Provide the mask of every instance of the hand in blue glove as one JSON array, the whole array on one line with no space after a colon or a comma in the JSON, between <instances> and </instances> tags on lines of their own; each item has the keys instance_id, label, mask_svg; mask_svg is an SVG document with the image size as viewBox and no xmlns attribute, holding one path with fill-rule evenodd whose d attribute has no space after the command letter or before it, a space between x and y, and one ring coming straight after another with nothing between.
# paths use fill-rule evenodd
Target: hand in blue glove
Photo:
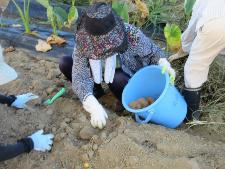
<instances>
[{"instance_id":1,"label":"hand in blue glove","mask_svg":"<svg viewBox=\"0 0 225 169\"><path fill-rule=\"evenodd\" d=\"M30 136L28 137L31 138L34 144L34 150L38 151L42 151L43 152L51 150L51 145L52 147L54 135L52 134L48 134L44 135L43 132L43 130L40 130L36 132Z\"/></svg>"},{"instance_id":2,"label":"hand in blue glove","mask_svg":"<svg viewBox=\"0 0 225 169\"><path fill-rule=\"evenodd\" d=\"M36 99L40 96L35 95L31 93L26 93L28 94L24 94L16 96L16 100L10 105L17 108L24 108L26 107L26 103L30 101L31 100Z\"/></svg>"}]
</instances>

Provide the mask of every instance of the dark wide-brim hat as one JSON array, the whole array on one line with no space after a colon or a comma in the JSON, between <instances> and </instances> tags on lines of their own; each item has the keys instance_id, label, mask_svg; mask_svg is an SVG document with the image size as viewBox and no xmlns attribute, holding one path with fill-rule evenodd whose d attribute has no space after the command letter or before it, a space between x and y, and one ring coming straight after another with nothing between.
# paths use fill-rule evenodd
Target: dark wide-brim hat
<instances>
[{"instance_id":1,"label":"dark wide-brim hat","mask_svg":"<svg viewBox=\"0 0 225 169\"><path fill-rule=\"evenodd\" d=\"M77 51L83 56L92 59L104 59L115 53L120 53L125 51L127 47L127 38L125 30L125 26L121 18L114 12L109 4L103 3L95 3L86 10L78 24L76 35L76 47Z\"/></svg>"}]
</instances>

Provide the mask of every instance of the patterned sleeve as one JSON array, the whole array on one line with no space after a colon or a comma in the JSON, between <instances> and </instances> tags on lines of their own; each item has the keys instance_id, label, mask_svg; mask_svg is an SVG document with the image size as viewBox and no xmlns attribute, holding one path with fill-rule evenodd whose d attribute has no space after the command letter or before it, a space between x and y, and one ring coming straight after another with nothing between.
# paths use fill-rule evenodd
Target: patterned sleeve
<instances>
[{"instance_id":1,"label":"patterned sleeve","mask_svg":"<svg viewBox=\"0 0 225 169\"><path fill-rule=\"evenodd\" d=\"M142 61L145 65L158 64L159 59L161 58L165 58L166 56L162 49L158 46L149 38L139 29L133 26L129 25L128 35L128 39L132 46L132 48L135 54L136 54L140 57Z\"/></svg>"},{"instance_id":2,"label":"patterned sleeve","mask_svg":"<svg viewBox=\"0 0 225 169\"><path fill-rule=\"evenodd\" d=\"M88 66L88 60L86 57L82 57L77 54L77 52L74 52L73 55L73 60L72 77L72 87L74 91L77 95L81 102L83 102L86 98L88 96L93 94L93 88L94 84L93 80L91 76L91 72Z\"/></svg>"}]
</instances>

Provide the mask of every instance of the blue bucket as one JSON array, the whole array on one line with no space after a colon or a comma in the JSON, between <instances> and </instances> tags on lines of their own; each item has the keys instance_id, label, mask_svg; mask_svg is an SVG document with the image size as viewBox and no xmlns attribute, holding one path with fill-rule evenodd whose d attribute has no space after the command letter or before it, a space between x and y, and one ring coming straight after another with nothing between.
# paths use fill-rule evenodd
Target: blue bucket
<instances>
[{"instance_id":1,"label":"blue bucket","mask_svg":"<svg viewBox=\"0 0 225 169\"><path fill-rule=\"evenodd\" d=\"M152 122L170 128L175 128L181 124L185 118L187 113L187 105L184 99L178 91L174 86L170 84L170 79L168 73L162 74L162 70L160 66L153 65L155 66L148 66L140 70L131 78L126 86L123 91L122 96L122 103L126 110L135 114L135 118L138 123L147 124L145 123ZM128 106L130 105L128 104L138 99L145 97L152 97L155 101L154 103L144 108L140 109L134 109Z\"/></svg>"}]
</instances>

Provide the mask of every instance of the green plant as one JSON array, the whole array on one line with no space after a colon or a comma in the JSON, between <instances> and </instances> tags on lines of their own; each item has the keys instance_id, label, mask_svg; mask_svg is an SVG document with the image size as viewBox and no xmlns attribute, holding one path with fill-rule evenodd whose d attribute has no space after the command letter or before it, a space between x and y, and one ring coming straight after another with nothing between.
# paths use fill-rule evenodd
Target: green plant
<instances>
[{"instance_id":1,"label":"green plant","mask_svg":"<svg viewBox=\"0 0 225 169\"><path fill-rule=\"evenodd\" d=\"M30 17L29 13L30 7L30 0L23 0L23 9L22 11L21 7L13 0L12 1L16 7L23 22L24 27L25 29L25 33L29 34L31 33L30 26Z\"/></svg>"},{"instance_id":2,"label":"green plant","mask_svg":"<svg viewBox=\"0 0 225 169\"><path fill-rule=\"evenodd\" d=\"M148 26L152 24L155 26L156 26L161 23L166 23L168 19L168 14L169 10L168 6L165 5L166 0L147 0L147 4L149 11L149 16L146 22L146 26Z\"/></svg>"},{"instance_id":3,"label":"green plant","mask_svg":"<svg viewBox=\"0 0 225 169\"><path fill-rule=\"evenodd\" d=\"M178 25L172 24L167 24L165 28L164 29L164 34L166 39L167 45L167 50L173 51L175 52L179 50L181 46L181 30Z\"/></svg>"},{"instance_id":4,"label":"green plant","mask_svg":"<svg viewBox=\"0 0 225 169\"><path fill-rule=\"evenodd\" d=\"M74 5L78 5L83 6L89 5L91 0L76 0L76 4ZM72 2L72 0L55 0L58 2L67 4L71 4Z\"/></svg>"},{"instance_id":5,"label":"green plant","mask_svg":"<svg viewBox=\"0 0 225 169\"><path fill-rule=\"evenodd\" d=\"M144 1L143 3L141 0L129 1L131 0L112 0L112 7L116 12L124 21L125 22L139 26L141 26L145 23L145 19L148 15L149 14L148 11L147 6Z\"/></svg>"},{"instance_id":6,"label":"green plant","mask_svg":"<svg viewBox=\"0 0 225 169\"><path fill-rule=\"evenodd\" d=\"M178 2L176 1L178 0L169 0L169 2L174 3Z\"/></svg>"},{"instance_id":7,"label":"green plant","mask_svg":"<svg viewBox=\"0 0 225 169\"><path fill-rule=\"evenodd\" d=\"M64 25L64 24L67 20L67 12L63 9L60 7L53 7L49 2L49 0L35 0L47 9L47 13L48 21L50 22L53 29L53 34L58 35L57 30L57 29L61 29Z\"/></svg>"},{"instance_id":8,"label":"green plant","mask_svg":"<svg viewBox=\"0 0 225 169\"><path fill-rule=\"evenodd\" d=\"M129 19L128 6L126 3L118 0L116 0L112 2L112 7L116 12L125 22L129 23Z\"/></svg>"},{"instance_id":9,"label":"green plant","mask_svg":"<svg viewBox=\"0 0 225 169\"><path fill-rule=\"evenodd\" d=\"M192 11L192 9L196 1L197 0L185 0L184 5L185 14L188 15L190 15Z\"/></svg>"},{"instance_id":10,"label":"green plant","mask_svg":"<svg viewBox=\"0 0 225 169\"><path fill-rule=\"evenodd\" d=\"M78 11L75 5L75 0L73 0L71 1L72 5L71 7L70 7L67 19L67 22L65 24L66 27L71 27L72 23L77 20L78 16Z\"/></svg>"}]
</instances>

